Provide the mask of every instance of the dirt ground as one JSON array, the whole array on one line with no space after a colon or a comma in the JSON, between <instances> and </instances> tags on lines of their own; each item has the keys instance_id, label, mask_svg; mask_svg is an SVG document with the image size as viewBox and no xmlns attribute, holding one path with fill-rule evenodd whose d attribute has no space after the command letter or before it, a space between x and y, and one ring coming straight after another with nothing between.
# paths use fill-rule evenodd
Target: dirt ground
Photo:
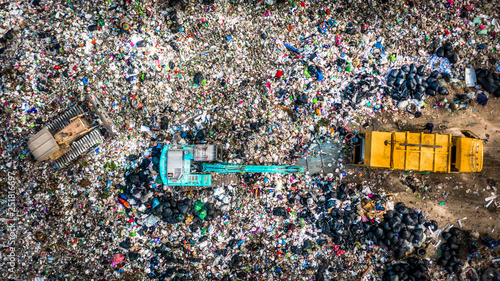
<instances>
[{"instance_id":1,"label":"dirt ground","mask_svg":"<svg viewBox=\"0 0 500 281\"><path fill-rule=\"evenodd\" d=\"M352 175L359 181L364 181L375 183L375 188L381 188L387 192L395 194L394 200L405 202L407 206L429 212L431 218L437 221L440 227L450 224L459 227L458 220L461 220L464 231L476 230L481 236L486 234L498 240L500 239L500 198L498 198L487 208L485 198L494 195L499 195L500 179L500 99L490 99L487 106L482 106L472 102L469 108L465 110L448 111L445 107L434 108L434 104L441 101L444 97L437 98L430 102L423 111L423 115L418 119L407 113L393 114L382 113L378 118L373 119L370 127L363 130L396 131L421 131L425 124L429 122L434 124L434 132L461 136L460 130L469 130L484 140L484 162L483 169L480 173L457 174L427 173L396 171L385 171L369 169L351 169ZM416 179L420 187L425 186L424 190L418 188L415 192L405 184L407 177ZM500 247L485 253L491 259L500 257ZM453 99L451 94L445 98Z\"/></svg>"}]
</instances>

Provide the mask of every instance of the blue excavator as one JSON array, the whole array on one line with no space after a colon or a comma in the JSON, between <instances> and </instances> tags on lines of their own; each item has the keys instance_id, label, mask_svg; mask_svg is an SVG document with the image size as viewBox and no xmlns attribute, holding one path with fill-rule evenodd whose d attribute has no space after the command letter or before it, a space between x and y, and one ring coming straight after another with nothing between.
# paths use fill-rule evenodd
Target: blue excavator
<instances>
[{"instance_id":1,"label":"blue excavator","mask_svg":"<svg viewBox=\"0 0 500 281\"><path fill-rule=\"evenodd\" d=\"M162 150L160 161L160 175L163 184L167 186L211 186L211 173L229 174L232 173L279 173L283 174L294 173L304 173L304 167L281 165L272 165L268 166L252 165L234 165L218 161L219 150L217 146L213 145L165 145Z\"/></svg>"}]
</instances>

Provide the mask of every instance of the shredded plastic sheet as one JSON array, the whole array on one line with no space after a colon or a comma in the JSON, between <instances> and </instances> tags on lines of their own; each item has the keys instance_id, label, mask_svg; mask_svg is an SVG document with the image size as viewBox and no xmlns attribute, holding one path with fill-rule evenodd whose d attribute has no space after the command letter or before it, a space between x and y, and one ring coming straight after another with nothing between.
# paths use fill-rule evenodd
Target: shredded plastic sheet
<instances>
[{"instance_id":1,"label":"shredded plastic sheet","mask_svg":"<svg viewBox=\"0 0 500 281\"><path fill-rule=\"evenodd\" d=\"M443 57L443 58L436 56L438 55L433 55L429 60L429 66L431 70L432 71L436 70L440 72L441 73L446 73L450 75L451 76L453 76L453 73L452 66L448 59Z\"/></svg>"}]
</instances>

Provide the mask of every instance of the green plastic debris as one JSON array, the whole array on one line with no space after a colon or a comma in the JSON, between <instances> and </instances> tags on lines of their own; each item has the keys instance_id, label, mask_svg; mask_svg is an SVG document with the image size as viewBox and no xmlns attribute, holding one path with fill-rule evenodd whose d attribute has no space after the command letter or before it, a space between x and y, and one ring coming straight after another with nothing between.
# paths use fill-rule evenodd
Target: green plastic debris
<instances>
[{"instance_id":1,"label":"green plastic debris","mask_svg":"<svg viewBox=\"0 0 500 281\"><path fill-rule=\"evenodd\" d=\"M207 210L203 209L199 212L199 217L202 221L207 215Z\"/></svg>"},{"instance_id":2,"label":"green plastic debris","mask_svg":"<svg viewBox=\"0 0 500 281\"><path fill-rule=\"evenodd\" d=\"M310 75L308 71L306 70L304 70L304 74L306 75L306 78L310 78Z\"/></svg>"},{"instance_id":3,"label":"green plastic debris","mask_svg":"<svg viewBox=\"0 0 500 281\"><path fill-rule=\"evenodd\" d=\"M163 184L163 183L160 176L157 176L156 181L157 184Z\"/></svg>"},{"instance_id":4,"label":"green plastic debris","mask_svg":"<svg viewBox=\"0 0 500 281\"><path fill-rule=\"evenodd\" d=\"M438 204L440 205L444 205L445 203L445 201L443 201Z\"/></svg>"},{"instance_id":5,"label":"green plastic debris","mask_svg":"<svg viewBox=\"0 0 500 281\"><path fill-rule=\"evenodd\" d=\"M204 203L199 200L197 200L194 205L194 209L199 212L202 208L204 205Z\"/></svg>"}]
</instances>

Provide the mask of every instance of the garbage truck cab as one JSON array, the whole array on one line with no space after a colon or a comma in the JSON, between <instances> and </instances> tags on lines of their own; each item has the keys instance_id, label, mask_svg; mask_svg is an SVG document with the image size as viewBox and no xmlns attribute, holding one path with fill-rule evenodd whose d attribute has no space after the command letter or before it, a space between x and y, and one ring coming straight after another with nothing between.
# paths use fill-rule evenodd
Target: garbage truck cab
<instances>
[{"instance_id":1,"label":"garbage truck cab","mask_svg":"<svg viewBox=\"0 0 500 281\"><path fill-rule=\"evenodd\" d=\"M483 165L483 143L481 139L469 131L462 131L464 137L453 136L450 134L433 134L405 132L386 132L375 131L367 133L359 133L354 141L352 160L352 165L364 166L375 168L395 170L430 172L458 173L481 172Z\"/></svg>"}]
</instances>

